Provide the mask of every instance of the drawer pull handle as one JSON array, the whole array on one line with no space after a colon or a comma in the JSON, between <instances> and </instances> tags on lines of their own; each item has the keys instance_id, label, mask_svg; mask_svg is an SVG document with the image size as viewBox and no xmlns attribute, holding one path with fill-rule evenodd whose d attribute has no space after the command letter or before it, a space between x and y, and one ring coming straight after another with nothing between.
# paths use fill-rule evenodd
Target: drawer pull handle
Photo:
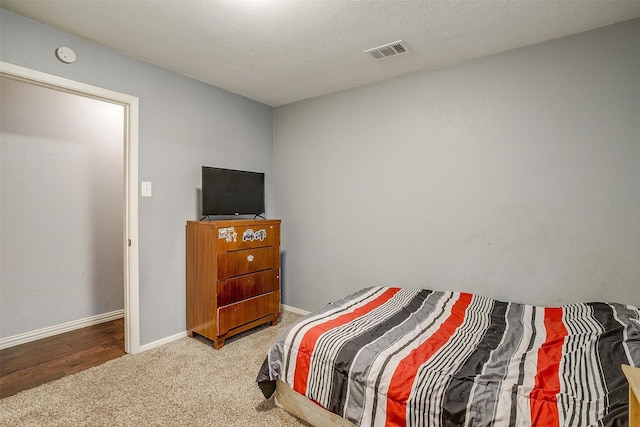
<instances>
[{"instance_id":1,"label":"drawer pull handle","mask_svg":"<svg viewBox=\"0 0 640 427\"><path fill-rule=\"evenodd\" d=\"M254 260L254 256L252 255L248 255L247 258L248 261L251 262Z\"/></svg>"}]
</instances>

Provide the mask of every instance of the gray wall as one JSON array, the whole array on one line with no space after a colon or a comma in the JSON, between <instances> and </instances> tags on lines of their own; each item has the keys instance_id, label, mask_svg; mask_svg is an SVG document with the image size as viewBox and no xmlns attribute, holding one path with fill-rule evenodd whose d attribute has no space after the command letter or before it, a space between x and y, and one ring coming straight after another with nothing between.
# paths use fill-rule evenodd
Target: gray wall
<instances>
[{"instance_id":1,"label":"gray wall","mask_svg":"<svg viewBox=\"0 0 640 427\"><path fill-rule=\"evenodd\" d=\"M140 102L139 153L139 180L153 182L153 197L139 199L140 297L140 332L142 345L185 331L185 221L199 218L200 166L209 165L266 172L266 192L267 216L273 216L273 160L272 151L273 108L188 78L25 18L0 8L1 59L6 62L139 97ZM69 45L79 57L76 63L67 66L55 58L55 48Z\"/></svg>"},{"instance_id":2,"label":"gray wall","mask_svg":"<svg viewBox=\"0 0 640 427\"><path fill-rule=\"evenodd\" d=\"M0 76L0 254L0 275L2 303L0 307L0 337L7 337L123 309L123 217L124 204L123 155L124 107Z\"/></svg>"},{"instance_id":3,"label":"gray wall","mask_svg":"<svg viewBox=\"0 0 640 427\"><path fill-rule=\"evenodd\" d=\"M390 285L474 292L495 298L544 305L591 300L610 300L640 305L640 20L635 20L461 64L275 108L274 124L275 214L283 220L284 303L309 310L365 286Z\"/></svg>"}]
</instances>

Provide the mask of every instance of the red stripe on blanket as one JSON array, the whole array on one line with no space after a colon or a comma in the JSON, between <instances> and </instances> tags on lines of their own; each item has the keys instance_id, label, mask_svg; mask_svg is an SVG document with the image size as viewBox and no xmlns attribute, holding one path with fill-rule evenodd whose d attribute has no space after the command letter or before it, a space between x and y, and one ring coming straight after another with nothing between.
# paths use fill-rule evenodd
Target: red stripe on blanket
<instances>
[{"instance_id":1,"label":"red stripe on blanket","mask_svg":"<svg viewBox=\"0 0 640 427\"><path fill-rule=\"evenodd\" d=\"M562 308L545 308L545 315L544 322L546 333L546 340L538 350L537 373L535 377L535 385L530 394L530 403L532 426L559 426L559 419L557 401L556 397L560 390L559 367L562 355L564 339L567 335L567 330L562 321L563 317Z\"/></svg>"},{"instance_id":2,"label":"red stripe on blanket","mask_svg":"<svg viewBox=\"0 0 640 427\"><path fill-rule=\"evenodd\" d=\"M326 332L334 328L344 325L361 316L366 314L382 305L394 296L401 288L388 288L385 292L373 300L349 313L342 315L335 319L327 321L308 330L301 341L296 360L296 365L294 377L293 389L301 394L306 395L307 383L309 373L311 357L319 337Z\"/></svg>"},{"instance_id":3,"label":"red stripe on blanket","mask_svg":"<svg viewBox=\"0 0 640 427\"><path fill-rule=\"evenodd\" d=\"M440 326L437 331L426 339L421 345L410 352L398 365L392 377L387 394L386 421L386 426L406 426L406 403L409 398L414 381L420 367L436 353L447 342L464 320L466 311L472 300L472 295L467 293L461 293L458 299L454 304L448 317Z\"/></svg>"}]
</instances>

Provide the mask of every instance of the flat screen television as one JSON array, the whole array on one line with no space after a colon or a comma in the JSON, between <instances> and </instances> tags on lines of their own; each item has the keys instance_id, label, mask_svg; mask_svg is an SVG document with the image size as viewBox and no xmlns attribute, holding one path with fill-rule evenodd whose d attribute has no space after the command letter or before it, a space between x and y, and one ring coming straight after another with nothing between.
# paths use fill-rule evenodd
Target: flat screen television
<instances>
[{"instance_id":1,"label":"flat screen television","mask_svg":"<svg viewBox=\"0 0 640 427\"><path fill-rule=\"evenodd\" d=\"M257 215L263 214L265 210L265 190L264 186L265 178L264 173L202 166L202 214L206 216L211 215L246 215L250 214Z\"/></svg>"}]
</instances>

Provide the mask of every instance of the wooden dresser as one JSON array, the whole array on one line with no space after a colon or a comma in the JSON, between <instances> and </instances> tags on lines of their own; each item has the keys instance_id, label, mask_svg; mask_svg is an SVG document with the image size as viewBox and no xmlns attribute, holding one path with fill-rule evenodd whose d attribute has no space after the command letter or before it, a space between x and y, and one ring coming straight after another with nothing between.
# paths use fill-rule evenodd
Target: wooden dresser
<instances>
[{"instance_id":1,"label":"wooden dresser","mask_svg":"<svg viewBox=\"0 0 640 427\"><path fill-rule=\"evenodd\" d=\"M226 338L265 323L277 324L280 312L280 220L226 220L222 221L188 221L186 227L186 281L187 325L189 337L198 334L213 340L214 348L218 349L222 347Z\"/></svg>"}]
</instances>

